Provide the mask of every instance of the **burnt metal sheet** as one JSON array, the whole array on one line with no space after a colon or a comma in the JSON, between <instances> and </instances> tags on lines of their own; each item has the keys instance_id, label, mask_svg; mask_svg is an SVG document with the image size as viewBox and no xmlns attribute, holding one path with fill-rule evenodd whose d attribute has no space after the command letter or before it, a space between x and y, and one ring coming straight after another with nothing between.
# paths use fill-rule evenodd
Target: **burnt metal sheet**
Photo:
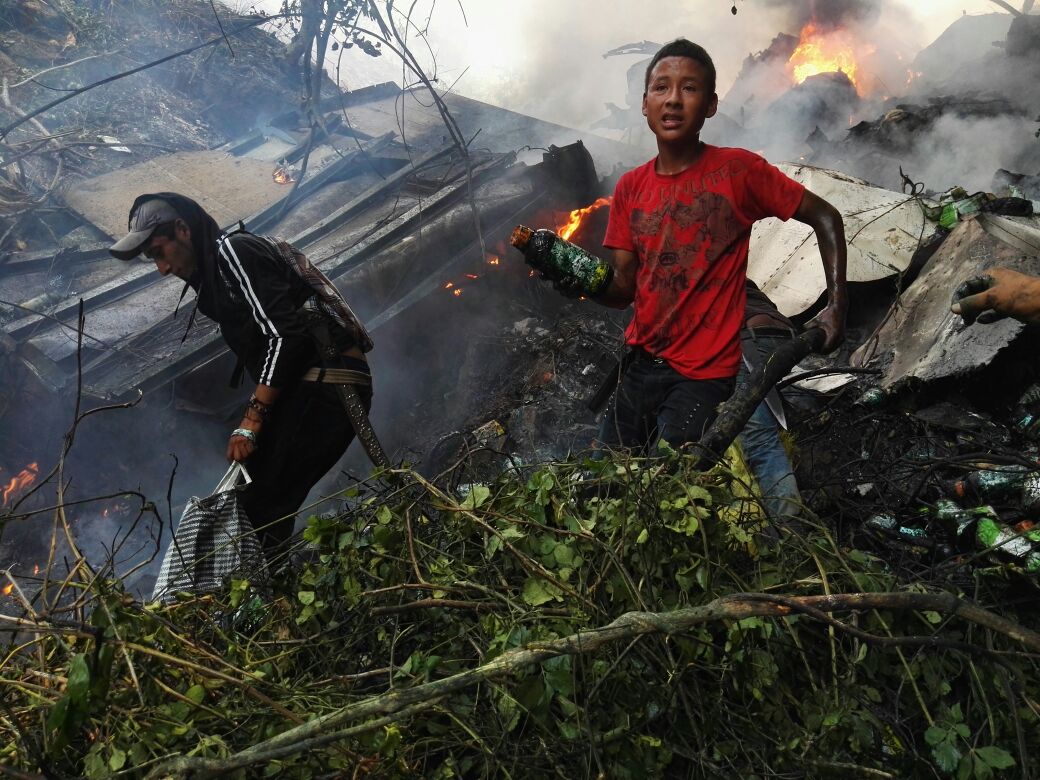
<instances>
[{"instance_id":1,"label":"burnt metal sheet","mask_svg":"<svg viewBox=\"0 0 1040 780\"><path fill-rule=\"evenodd\" d=\"M1019 249L994 237L985 231L979 220L971 219L959 224L923 268L918 278L899 298L893 314L877 333L876 343L871 339L853 354L852 364L878 363L883 369L880 385L887 388L912 378L925 382L968 374L991 362L997 352L1011 343L1023 329L1023 325L1009 318L989 325L977 323L966 327L961 318L950 311L952 294L960 283L993 266L1008 265L1026 273L1040 274L1040 258L1023 256Z\"/></svg>"},{"instance_id":2,"label":"burnt metal sheet","mask_svg":"<svg viewBox=\"0 0 1040 780\"><path fill-rule=\"evenodd\" d=\"M843 214L848 250L848 281L853 282L874 281L906 270L917 247L935 231L936 225L927 221L917 201L903 194L874 187L863 180L839 172L803 165L781 164L780 169L837 208ZM815 235L810 227L794 220L767 219L757 222L753 228L749 256L748 274L787 316L800 314L817 301L827 287Z\"/></svg>"},{"instance_id":3,"label":"burnt metal sheet","mask_svg":"<svg viewBox=\"0 0 1040 780\"><path fill-rule=\"evenodd\" d=\"M86 306L86 331L110 346L154 324L172 312L183 285L178 279L157 277L152 263L124 263L119 276L91 289L81 296ZM280 198L246 219L248 228L259 231L273 222L289 198L296 202L312 194L335 177L355 169L366 160L366 156L385 148L393 141L392 131L345 154L336 156L333 160L304 179L293 195L291 187L280 186ZM74 352L76 348L64 331L57 326L58 320L74 321L77 302L66 300L50 310L48 319L34 314L11 323L8 329L11 334L19 338L32 338L35 344L51 358L60 361ZM230 217L213 215L225 229L236 223L241 215ZM144 187L134 193L150 190Z\"/></svg>"},{"instance_id":4,"label":"burnt metal sheet","mask_svg":"<svg viewBox=\"0 0 1040 780\"><path fill-rule=\"evenodd\" d=\"M225 351L226 347L213 323L205 318L199 318L185 342L181 343L186 318L174 322L164 312L164 319L141 332L136 338L125 340L99 356L83 369L83 382L87 393L98 397L120 399L129 397L139 389L148 392ZM413 229L429 229L429 221L440 207L446 206L466 193L466 177L461 175L456 181L357 241L347 251L315 252L311 246L301 246L311 257L312 262L334 280L342 273L369 259L392 242L404 241ZM474 183L482 182L512 161L512 154L491 158L473 170ZM392 189L386 193L392 199Z\"/></svg>"},{"instance_id":5,"label":"burnt metal sheet","mask_svg":"<svg viewBox=\"0 0 1040 780\"><path fill-rule=\"evenodd\" d=\"M980 213L977 218L980 224L987 233L1018 249L1026 255L1040 255L1040 216L1022 217L1014 217L985 213Z\"/></svg>"}]
</instances>

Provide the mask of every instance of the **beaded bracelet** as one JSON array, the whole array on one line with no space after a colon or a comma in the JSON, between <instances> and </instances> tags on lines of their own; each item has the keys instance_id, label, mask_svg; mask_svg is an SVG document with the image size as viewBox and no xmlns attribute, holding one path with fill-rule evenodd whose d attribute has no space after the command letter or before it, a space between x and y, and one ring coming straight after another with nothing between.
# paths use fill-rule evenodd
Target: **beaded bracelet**
<instances>
[{"instance_id":1,"label":"beaded bracelet","mask_svg":"<svg viewBox=\"0 0 1040 780\"><path fill-rule=\"evenodd\" d=\"M254 395L252 395L247 403L247 408L252 409L258 413L262 419L266 419L271 411L271 406L262 402Z\"/></svg>"},{"instance_id":2,"label":"beaded bracelet","mask_svg":"<svg viewBox=\"0 0 1040 780\"><path fill-rule=\"evenodd\" d=\"M241 428L235 428L229 437L239 436L248 439L255 447L257 443L256 433L252 430Z\"/></svg>"}]
</instances>

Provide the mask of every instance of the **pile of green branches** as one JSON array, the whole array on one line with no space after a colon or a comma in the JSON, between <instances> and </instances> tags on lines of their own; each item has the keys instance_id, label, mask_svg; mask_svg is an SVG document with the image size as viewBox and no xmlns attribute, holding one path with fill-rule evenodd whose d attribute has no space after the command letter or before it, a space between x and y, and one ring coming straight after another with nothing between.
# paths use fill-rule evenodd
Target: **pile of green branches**
<instances>
[{"instance_id":1,"label":"pile of green branches","mask_svg":"<svg viewBox=\"0 0 1040 780\"><path fill-rule=\"evenodd\" d=\"M302 548L263 590L237 579L222 594L182 598L170 607L140 603L121 591L119 581L83 578L80 618L48 616L22 587L22 615L2 622L19 630L0 667L0 766L50 777L654 777L1029 777L1037 775L1037 619L1031 604L1015 598L1018 574L1002 568L963 570L948 581L902 582L875 556L839 548L822 526L764 545L759 514L732 472L694 472L687 457L665 452L655 459L580 461L514 469L493 483L450 492L407 470L386 475L379 492L349 496L339 515L311 517Z\"/></svg>"}]
</instances>

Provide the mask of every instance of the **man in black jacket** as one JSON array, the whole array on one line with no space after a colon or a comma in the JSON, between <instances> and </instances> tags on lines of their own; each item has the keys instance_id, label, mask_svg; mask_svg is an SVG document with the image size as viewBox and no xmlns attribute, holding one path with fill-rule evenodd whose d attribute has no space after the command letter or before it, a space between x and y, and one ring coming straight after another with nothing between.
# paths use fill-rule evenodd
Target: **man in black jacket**
<instances>
[{"instance_id":1,"label":"man in black jacket","mask_svg":"<svg viewBox=\"0 0 1040 780\"><path fill-rule=\"evenodd\" d=\"M328 379L351 385L367 413L372 398L371 378L365 354L373 346L370 337L329 280L309 263L304 255L284 242L239 231L222 233L213 218L191 199L174 193L159 193L139 196L131 208L128 235L109 248L114 256L125 261L142 254L154 262L159 274L177 276L196 292L196 309L219 325L222 336L256 384L240 422L230 436L226 453L229 460L244 462L254 482L243 491L243 506L269 555L279 550L292 533L294 516L312 487L334 466L356 434L342 399L342 390Z\"/></svg>"}]
</instances>

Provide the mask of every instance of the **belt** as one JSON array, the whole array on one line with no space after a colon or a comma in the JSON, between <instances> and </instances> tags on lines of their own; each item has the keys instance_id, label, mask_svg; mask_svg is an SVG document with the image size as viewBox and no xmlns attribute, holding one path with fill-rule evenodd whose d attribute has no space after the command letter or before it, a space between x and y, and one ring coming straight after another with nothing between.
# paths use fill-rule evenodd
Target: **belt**
<instances>
[{"instance_id":1,"label":"belt","mask_svg":"<svg viewBox=\"0 0 1040 780\"><path fill-rule=\"evenodd\" d=\"M331 384L368 386L372 384L371 375L362 371L346 369L312 367L301 376L302 381L329 383Z\"/></svg>"},{"instance_id":2,"label":"belt","mask_svg":"<svg viewBox=\"0 0 1040 780\"><path fill-rule=\"evenodd\" d=\"M361 443L369 457L376 466L387 468L392 467L392 463L383 449L369 420L367 412L355 386L371 386L372 380L371 375L362 371L347 369L312 367L301 376L302 381L322 383L333 385L350 420L358 439Z\"/></svg>"},{"instance_id":3,"label":"belt","mask_svg":"<svg viewBox=\"0 0 1040 780\"><path fill-rule=\"evenodd\" d=\"M629 353L633 362L652 362L656 364L662 364L667 362L664 358L658 357L650 353L641 347L635 346L629 348Z\"/></svg>"}]
</instances>

